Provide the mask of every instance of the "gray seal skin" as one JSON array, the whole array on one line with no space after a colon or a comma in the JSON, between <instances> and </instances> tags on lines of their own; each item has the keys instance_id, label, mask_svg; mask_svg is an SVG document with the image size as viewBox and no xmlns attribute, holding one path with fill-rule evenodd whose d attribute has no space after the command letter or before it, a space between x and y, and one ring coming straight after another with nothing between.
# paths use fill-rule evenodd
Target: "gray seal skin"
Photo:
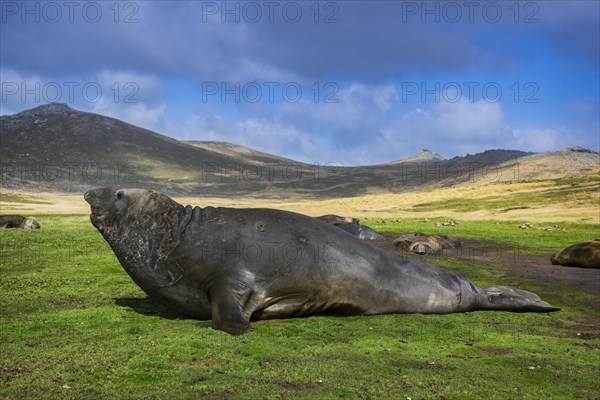
<instances>
[{"instance_id":1,"label":"gray seal skin","mask_svg":"<svg viewBox=\"0 0 600 400\"><path fill-rule=\"evenodd\" d=\"M360 224L339 224L334 226L338 228L345 231L362 240L387 240L384 236L379 233L371 228Z\"/></svg>"},{"instance_id":2,"label":"gray seal skin","mask_svg":"<svg viewBox=\"0 0 600 400\"><path fill-rule=\"evenodd\" d=\"M35 229L39 229L40 225L36 220L28 219L22 216L16 215L4 215L0 217L0 228L12 228Z\"/></svg>"},{"instance_id":3,"label":"gray seal skin","mask_svg":"<svg viewBox=\"0 0 600 400\"><path fill-rule=\"evenodd\" d=\"M331 224L363 240L386 240L385 237L376 231L369 227L359 224L360 219L349 217L343 217L331 214L320 216L315 218L319 220Z\"/></svg>"},{"instance_id":4,"label":"gray seal skin","mask_svg":"<svg viewBox=\"0 0 600 400\"><path fill-rule=\"evenodd\" d=\"M351 315L366 315L396 313L450 313L482 309L517 311L554 311L559 309L544 302L535 294L515 288L499 286L483 288L449 271L377 248L344 232L336 227L301 214L273 209L244 209L182 206L167 196L157 192L138 189L99 188L88 191L84 197L91 206L90 220L109 244L124 268L135 282L151 297L173 309L199 319L211 319L212 327L235 335L249 332L251 320L298 317L324 312Z\"/></svg>"},{"instance_id":5,"label":"gray seal skin","mask_svg":"<svg viewBox=\"0 0 600 400\"><path fill-rule=\"evenodd\" d=\"M551 263L555 265L561 265L570 267L589 268L600 268L600 239L593 239L595 240L585 242L577 243L567 247L551 256Z\"/></svg>"}]
</instances>

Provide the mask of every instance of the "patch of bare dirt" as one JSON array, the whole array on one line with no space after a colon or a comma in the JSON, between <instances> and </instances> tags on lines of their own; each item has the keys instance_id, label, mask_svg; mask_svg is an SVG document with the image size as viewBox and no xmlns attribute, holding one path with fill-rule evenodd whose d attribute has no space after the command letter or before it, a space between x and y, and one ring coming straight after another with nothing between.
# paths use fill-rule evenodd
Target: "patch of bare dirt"
<instances>
[{"instance_id":1,"label":"patch of bare dirt","mask_svg":"<svg viewBox=\"0 0 600 400\"><path fill-rule=\"evenodd\" d=\"M566 328L570 331L570 336L581 339L587 340L596 339L600 338L600 332L598 328L600 325L600 317L589 317L573 316L569 316L567 319L576 323L575 325L569 326Z\"/></svg>"},{"instance_id":2,"label":"patch of bare dirt","mask_svg":"<svg viewBox=\"0 0 600 400\"><path fill-rule=\"evenodd\" d=\"M487 354L494 355L501 355L512 354L513 350L509 348L504 348L489 346L478 346L477 349Z\"/></svg>"},{"instance_id":3,"label":"patch of bare dirt","mask_svg":"<svg viewBox=\"0 0 600 400\"><path fill-rule=\"evenodd\" d=\"M318 388L322 385L318 383L302 383L296 382L284 381L282 382L278 382L279 385L284 388L288 390L300 391L301 390L308 390Z\"/></svg>"},{"instance_id":4,"label":"patch of bare dirt","mask_svg":"<svg viewBox=\"0 0 600 400\"><path fill-rule=\"evenodd\" d=\"M200 398L217 399L222 399L229 398L235 395L234 394L234 393L227 391L224 391L220 392L197 392Z\"/></svg>"},{"instance_id":5,"label":"patch of bare dirt","mask_svg":"<svg viewBox=\"0 0 600 400\"><path fill-rule=\"evenodd\" d=\"M222 365L226 363L224 361L216 360L206 360L204 361L198 361L182 362L178 362L177 365L179 366L195 368L200 368L208 366L213 366Z\"/></svg>"},{"instance_id":6,"label":"patch of bare dirt","mask_svg":"<svg viewBox=\"0 0 600 400\"><path fill-rule=\"evenodd\" d=\"M4 367L0 369L0 382L6 383L7 382L13 378L26 372L21 368L14 368Z\"/></svg>"},{"instance_id":7,"label":"patch of bare dirt","mask_svg":"<svg viewBox=\"0 0 600 400\"><path fill-rule=\"evenodd\" d=\"M180 324L163 324L159 326L159 327L163 329L179 329L184 325Z\"/></svg>"}]
</instances>

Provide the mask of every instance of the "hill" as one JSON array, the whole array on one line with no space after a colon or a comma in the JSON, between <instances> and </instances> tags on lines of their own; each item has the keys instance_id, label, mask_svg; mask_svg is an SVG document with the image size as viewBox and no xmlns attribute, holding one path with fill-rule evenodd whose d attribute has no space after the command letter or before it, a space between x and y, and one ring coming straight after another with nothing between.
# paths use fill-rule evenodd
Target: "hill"
<instances>
[{"instance_id":1,"label":"hill","mask_svg":"<svg viewBox=\"0 0 600 400\"><path fill-rule=\"evenodd\" d=\"M537 154L513 150L492 150L447 160L437 153L427 150L413 156L385 164L354 167L306 164L225 142L195 141L181 141L105 116L75 110L64 104L51 103L13 115L0 117L0 156L2 160L1 178L3 190L81 192L93 187L112 186L152 188L174 195L192 196L274 198L333 198L382 193L402 193L465 185L483 185L499 182L518 182L542 179L555 179L592 173L599 163L599 152L573 147L559 152Z\"/></svg>"},{"instance_id":2,"label":"hill","mask_svg":"<svg viewBox=\"0 0 600 400\"><path fill-rule=\"evenodd\" d=\"M299 164L303 164L293 160L261 152L244 146L222 141L183 141L187 143L199 148L221 154L225 156L237 159L240 158L245 162L251 162L257 164L264 165L276 163Z\"/></svg>"},{"instance_id":3,"label":"hill","mask_svg":"<svg viewBox=\"0 0 600 400\"><path fill-rule=\"evenodd\" d=\"M193 193L197 192L222 194L234 192L245 192L266 189L259 178L253 180L256 167L286 160L232 145L228 151L226 145L213 142L183 142L112 118L73 109L64 104L52 103L13 115L0 117L0 155L2 159L2 186L8 188L26 188L33 190L83 191L93 187L106 185L157 188L173 193Z\"/></svg>"}]
</instances>

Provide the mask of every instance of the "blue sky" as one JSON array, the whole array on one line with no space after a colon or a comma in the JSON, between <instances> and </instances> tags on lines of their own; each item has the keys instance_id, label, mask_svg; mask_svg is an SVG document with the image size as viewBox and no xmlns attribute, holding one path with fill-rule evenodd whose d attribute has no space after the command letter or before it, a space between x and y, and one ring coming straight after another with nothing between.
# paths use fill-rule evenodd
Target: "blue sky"
<instances>
[{"instance_id":1,"label":"blue sky","mask_svg":"<svg viewBox=\"0 0 600 400\"><path fill-rule=\"evenodd\" d=\"M0 70L2 85L1 114L11 114L52 101L66 102L74 108L112 116L178 139L228 141L305 162L350 165L376 164L402 158L427 148L449 157L499 148L549 152L576 145L598 150L600 125L600 10L598 1L477 1L473 2L371 1L263 1L237 2L207 1L41 2L1 1Z\"/></svg>"}]
</instances>

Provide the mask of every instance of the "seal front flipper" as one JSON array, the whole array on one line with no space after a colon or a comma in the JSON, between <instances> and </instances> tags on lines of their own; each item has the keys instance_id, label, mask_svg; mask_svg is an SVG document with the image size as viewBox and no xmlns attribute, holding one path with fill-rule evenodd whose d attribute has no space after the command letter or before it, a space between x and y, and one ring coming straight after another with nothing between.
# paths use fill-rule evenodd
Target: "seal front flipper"
<instances>
[{"instance_id":1,"label":"seal front flipper","mask_svg":"<svg viewBox=\"0 0 600 400\"><path fill-rule=\"evenodd\" d=\"M240 335L250 331L249 318L244 317L242 306L239 299L235 296L234 291L224 285L226 287L215 287L209 291L212 310L211 324L214 329L221 330L234 335Z\"/></svg>"},{"instance_id":2,"label":"seal front flipper","mask_svg":"<svg viewBox=\"0 0 600 400\"><path fill-rule=\"evenodd\" d=\"M483 294L484 298L481 305L481 309L521 312L530 311L545 312L557 311L561 309L551 305L543 301L536 294L516 288L507 286L491 286L484 288Z\"/></svg>"}]
</instances>

